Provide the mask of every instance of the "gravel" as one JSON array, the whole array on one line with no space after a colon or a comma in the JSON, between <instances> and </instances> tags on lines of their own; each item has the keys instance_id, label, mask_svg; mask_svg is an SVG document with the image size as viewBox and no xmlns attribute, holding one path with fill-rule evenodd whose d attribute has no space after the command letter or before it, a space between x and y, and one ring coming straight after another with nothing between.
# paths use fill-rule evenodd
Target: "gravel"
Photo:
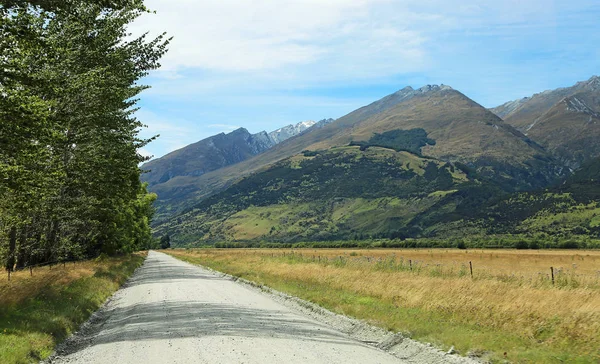
<instances>
[{"instance_id":1,"label":"gravel","mask_svg":"<svg viewBox=\"0 0 600 364\"><path fill-rule=\"evenodd\" d=\"M436 349L429 344L423 344L402 336L332 312L304 300L240 279L202 267L191 265L164 254L151 251L144 265L137 270L123 287L118 291L72 336L58 347L46 363L282 363L478 363L474 359L463 357Z\"/></svg>"}]
</instances>

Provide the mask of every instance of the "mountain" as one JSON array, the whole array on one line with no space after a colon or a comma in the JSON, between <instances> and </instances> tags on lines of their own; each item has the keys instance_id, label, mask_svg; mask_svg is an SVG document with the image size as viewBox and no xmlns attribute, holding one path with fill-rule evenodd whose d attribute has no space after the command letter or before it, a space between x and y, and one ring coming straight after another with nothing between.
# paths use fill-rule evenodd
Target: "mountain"
<instances>
[{"instance_id":1,"label":"mountain","mask_svg":"<svg viewBox=\"0 0 600 364\"><path fill-rule=\"evenodd\" d=\"M433 85L416 90L410 96L397 104L358 122L353 123L352 127L339 131L336 135L313 144L309 149L322 148L367 140L375 134L398 129L405 130L422 127L436 143L423 148L423 155L446 161L459 161L480 170L483 174L496 175L502 178L508 172L508 179L517 184L516 177L526 184L537 185L549 182L543 178L536 182L537 177L529 176L533 164L539 164L543 168L549 168L545 172L549 179L553 169L550 163L544 163L549 156L543 149L495 115L461 93L447 86L437 86Z\"/></svg>"},{"instance_id":2,"label":"mountain","mask_svg":"<svg viewBox=\"0 0 600 364\"><path fill-rule=\"evenodd\" d=\"M200 241L207 242L238 240L287 241L345 239L374 235L385 236L409 236L421 233L421 225L412 223L415 218L433 208L448 196L479 182L462 170L463 166L422 157L414 153L373 146L366 148L355 146L344 146L316 152L308 151L285 159L261 172L248 176L224 190L204 200L191 210L158 226L157 235L169 234L174 245L184 245Z\"/></svg>"},{"instance_id":3,"label":"mountain","mask_svg":"<svg viewBox=\"0 0 600 364\"><path fill-rule=\"evenodd\" d=\"M280 160L299 153L315 142L331 138L341 129L351 127L355 123L387 109L417 94L426 92L426 89L415 90L409 86L401 90L357 110L337 120L327 119L322 120L299 135L288 139L276 145L265 152L239 163L220 168L200 176L180 175L173 178L164 183L154 186L150 189L159 195L159 199L156 204L159 215L164 211L175 213L192 206L202 199L230 185L244 176L264 168Z\"/></svg>"},{"instance_id":4,"label":"mountain","mask_svg":"<svg viewBox=\"0 0 600 364\"><path fill-rule=\"evenodd\" d=\"M240 128L227 134L223 133L207 138L144 164L141 169L149 171L142 175L142 181L148 183L151 188L155 185L164 183L177 176L200 176L211 171L245 160L252 156L259 154L272 147L274 143L267 133L263 132L251 135L245 128Z\"/></svg>"},{"instance_id":5,"label":"mountain","mask_svg":"<svg viewBox=\"0 0 600 364\"><path fill-rule=\"evenodd\" d=\"M193 187L189 186L180 186L175 183L176 188L171 188L172 182L187 178L194 179L227 166L235 164L255 156L292 137L319 129L333 121L333 119L324 119L318 122L306 121L284 127L269 133L263 131L252 135L245 128L240 128L227 134L223 133L207 138L144 164L141 168L147 172L142 175L141 180L149 184L149 190L158 194L157 208L159 217L163 212L165 206L170 207L171 202L194 192Z\"/></svg>"},{"instance_id":6,"label":"mountain","mask_svg":"<svg viewBox=\"0 0 600 364\"><path fill-rule=\"evenodd\" d=\"M600 79L597 75L588 80L580 82L571 87L546 91L518 100L509 102L490 110L494 113L544 147L565 165L575 170L584 163L600 155Z\"/></svg>"},{"instance_id":7,"label":"mountain","mask_svg":"<svg viewBox=\"0 0 600 364\"><path fill-rule=\"evenodd\" d=\"M581 81L570 87L559 88L554 90L547 90L518 100L510 101L504 104L491 109L492 112L522 132L526 132L531 129L532 125L539 118L555 105L565 98L573 95L577 93L596 92L600 91L600 78L597 76L593 76L586 81Z\"/></svg>"},{"instance_id":8,"label":"mountain","mask_svg":"<svg viewBox=\"0 0 600 364\"><path fill-rule=\"evenodd\" d=\"M495 115L461 93L448 86L429 85L416 90L408 87L351 113L310 133L302 133L242 162L196 177L176 178L169 182L171 188L188 189L173 203L174 211L184 212L156 226L158 234L171 234L177 244L186 244L200 239L204 241L231 240L263 240L294 241L306 239L345 239L360 235L413 237L446 235L455 230L462 234L470 231L483 234L486 230L477 221L480 208L513 191L539 189L550 185L560 173L561 167L543 148ZM468 227L463 221L472 221Z\"/></svg>"},{"instance_id":9,"label":"mountain","mask_svg":"<svg viewBox=\"0 0 600 364\"><path fill-rule=\"evenodd\" d=\"M168 201L159 201L159 209L168 209L173 212L179 212L192 207L201 200L235 183L245 176L264 170L274 163L307 150L325 150L329 148L369 141L374 135L395 130L408 130L422 128L434 143L423 146L422 155L443 161L463 163L487 178L494 179L506 189L532 189L550 184L561 172L561 168L544 149L495 115L461 93L445 85L429 85L418 89L407 87L348 114L311 132L305 132L288 139L253 157L236 164L227 166L199 176L178 176L154 189L162 199L168 195Z\"/></svg>"},{"instance_id":10,"label":"mountain","mask_svg":"<svg viewBox=\"0 0 600 364\"><path fill-rule=\"evenodd\" d=\"M396 130L406 130L422 128L435 143L425 146L421 154L441 160L464 163L475 169L484 176L496 179L510 188L531 189L551 183L560 169L545 150L527 137L469 98L448 86L429 85L416 90L406 88L377 102L356 111L340 119L306 138L299 137L294 140L298 145L302 141L304 149L315 150L367 141L376 134ZM285 147L281 146L252 160L268 158L275 150Z\"/></svg>"},{"instance_id":11,"label":"mountain","mask_svg":"<svg viewBox=\"0 0 600 364\"><path fill-rule=\"evenodd\" d=\"M313 126L317 123L315 121L309 120L311 121L306 121L295 124L295 125L291 124L284 127L271 132L268 134L272 141L277 144L303 132Z\"/></svg>"}]
</instances>

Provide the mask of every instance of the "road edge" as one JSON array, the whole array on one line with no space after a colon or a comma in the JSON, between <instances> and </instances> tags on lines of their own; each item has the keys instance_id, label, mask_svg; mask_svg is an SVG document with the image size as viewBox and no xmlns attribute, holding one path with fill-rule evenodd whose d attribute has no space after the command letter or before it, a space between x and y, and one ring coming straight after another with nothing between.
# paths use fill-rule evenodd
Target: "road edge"
<instances>
[{"instance_id":1,"label":"road edge","mask_svg":"<svg viewBox=\"0 0 600 364\"><path fill-rule=\"evenodd\" d=\"M111 295L105 300L95 312L93 312L87 320L79 326L80 327L64 340L55 346L54 350L48 358L39 362L41 364L51 364L63 357L77 351L90 345L92 340L92 336L94 332L98 332L102 327L110 311L110 306L121 293L130 285L136 274L147 263L148 257L148 253L142 264L133 271L122 285Z\"/></svg>"}]
</instances>

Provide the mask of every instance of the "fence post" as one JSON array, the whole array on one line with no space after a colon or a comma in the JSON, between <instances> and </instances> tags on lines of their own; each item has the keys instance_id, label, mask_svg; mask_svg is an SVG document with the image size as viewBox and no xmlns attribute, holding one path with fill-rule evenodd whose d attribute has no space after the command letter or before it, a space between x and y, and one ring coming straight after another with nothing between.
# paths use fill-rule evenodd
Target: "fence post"
<instances>
[{"instance_id":1,"label":"fence post","mask_svg":"<svg viewBox=\"0 0 600 364\"><path fill-rule=\"evenodd\" d=\"M412 270L412 260L409 260L409 265L411 272Z\"/></svg>"},{"instance_id":2,"label":"fence post","mask_svg":"<svg viewBox=\"0 0 600 364\"><path fill-rule=\"evenodd\" d=\"M32 273L32 271L33 267L31 265L29 268L30 272L30 276L34 275Z\"/></svg>"},{"instance_id":3,"label":"fence post","mask_svg":"<svg viewBox=\"0 0 600 364\"><path fill-rule=\"evenodd\" d=\"M473 268L472 263L473 262L469 261L470 266L470 270L471 278L473 278Z\"/></svg>"},{"instance_id":4,"label":"fence post","mask_svg":"<svg viewBox=\"0 0 600 364\"><path fill-rule=\"evenodd\" d=\"M554 285L555 284L555 280L553 267L550 267L551 273L552 284Z\"/></svg>"}]
</instances>

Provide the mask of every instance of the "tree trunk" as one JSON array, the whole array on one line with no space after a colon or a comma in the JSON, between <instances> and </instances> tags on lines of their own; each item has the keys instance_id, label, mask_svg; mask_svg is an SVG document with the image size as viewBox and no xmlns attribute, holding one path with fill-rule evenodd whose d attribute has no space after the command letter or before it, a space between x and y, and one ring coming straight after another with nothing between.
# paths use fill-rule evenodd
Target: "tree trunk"
<instances>
[{"instance_id":1,"label":"tree trunk","mask_svg":"<svg viewBox=\"0 0 600 364\"><path fill-rule=\"evenodd\" d=\"M53 219L51 223L50 228L48 239L48 244L46 257L46 262L50 262L54 260L55 257L53 255L57 246L59 224L57 219Z\"/></svg>"},{"instance_id":2,"label":"tree trunk","mask_svg":"<svg viewBox=\"0 0 600 364\"><path fill-rule=\"evenodd\" d=\"M23 227L20 234L19 239L18 251L17 255L16 264L16 269L18 270L22 269L26 266L27 262L27 240L27 227Z\"/></svg>"},{"instance_id":3,"label":"tree trunk","mask_svg":"<svg viewBox=\"0 0 600 364\"><path fill-rule=\"evenodd\" d=\"M10 272L14 271L15 259L15 254L17 235L17 230L16 226L12 226L10 230L9 235L9 245L8 254L5 267L8 272Z\"/></svg>"},{"instance_id":4,"label":"tree trunk","mask_svg":"<svg viewBox=\"0 0 600 364\"><path fill-rule=\"evenodd\" d=\"M39 250L34 250L36 251L30 251L29 256L29 260L28 260L30 265L36 265L40 263L39 254ZM42 246L42 234L39 227L38 227L35 234L34 239L34 244L37 248Z\"/></svg>"}]
</instances>

